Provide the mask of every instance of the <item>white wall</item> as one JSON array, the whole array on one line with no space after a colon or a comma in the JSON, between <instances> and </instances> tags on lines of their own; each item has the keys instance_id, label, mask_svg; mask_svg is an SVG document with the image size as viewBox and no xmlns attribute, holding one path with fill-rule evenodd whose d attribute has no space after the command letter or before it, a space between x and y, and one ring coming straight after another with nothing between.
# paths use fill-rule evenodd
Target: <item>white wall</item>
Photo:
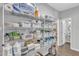
<instances>
[{"instance_id":1,"label":"white wall","mask_svg":"<svg viewBox=\"0 0 79 59\"><path fill-rule=\"evenodd\" d=\"M70 17L68 18L71 18L72 22L72 30L71 37L72 35L71 40L71 49L79 51L79 6L74 8L61 12L60 12L59 16L60 14L60 19L66 18Z\"/></svg>"},{"instance_id":2,"label":"white wall","mask_svg":"<svg viewBox=\"0 0 79 59\"><path fill-rule=\"evenodd\" d=\"M3 35L2 26L2 14L3 16L2 11L2 7L0 7L0 57L2 54L2 44L3 40L1 39L3 39Z\"/></svg>"},{"instance_id":3,"label":"white wall","mask_svg":"<svg viewBox=\"0 0 79 59\"><path fill-rule=\"evenodd\" d=\"M37 4L37 5L41 15L43 16L47 15L56 17L57 19L58 17L58 11L51 7L46 3L41 3Z\"/></svg>"}]
</instances>

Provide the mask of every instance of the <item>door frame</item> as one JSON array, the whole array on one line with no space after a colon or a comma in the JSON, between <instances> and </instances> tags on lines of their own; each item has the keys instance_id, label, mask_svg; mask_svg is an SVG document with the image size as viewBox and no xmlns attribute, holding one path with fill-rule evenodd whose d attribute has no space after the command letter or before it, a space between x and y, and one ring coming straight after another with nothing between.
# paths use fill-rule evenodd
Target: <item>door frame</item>
<instances>
[{"instance_id":1,"label":"door frame","mask_svg":"<svg viewBox=\"0 0 79 59\"><path fill-rule=\"evenodd\" d=\"M61 33L62 29L62 24L61 24L63 19L70 19L71 21L71 32L70 36L71 34L70 43L72 42L71 37L72 39L72 18L70 17L66 18L58 19L57 22L57 44L58 46L62 46L64 44L64 40L62 44L61 40L62 42L62 31ZM71 48L71 43L70 46Z\"/></svg>"}]
</instances>

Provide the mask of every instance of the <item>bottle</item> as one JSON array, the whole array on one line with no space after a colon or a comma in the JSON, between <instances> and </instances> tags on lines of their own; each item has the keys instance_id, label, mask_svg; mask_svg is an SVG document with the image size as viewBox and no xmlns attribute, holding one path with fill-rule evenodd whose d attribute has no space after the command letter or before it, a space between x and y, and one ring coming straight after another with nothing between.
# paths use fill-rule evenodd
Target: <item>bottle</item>
<instances>
[{"instance_id":1,"label":"bottle","mask_svg":"<svg viewBox=\"0 0 79 59\"><path fill-rule=\"evenodd\" d=\"M21 56L21 44L18 42L16 42L13 47L14 48L14 52L15 56Z\"/></svg>"},{"instance_id":2,"label":"bottle","mask_svg":"<svg viewBox=\"0 0 79 59\"><path fill-rule=\"evenodd\" d=\"M5 49L7 57L8 56L12 56L12 46L8 43L7 42Z\"/></svg>"},{"instance_id":3,"label":"bottle","mask_svg":"<svg viewBox=\"0 0 79 59\"><path fill-rule=\"evenodd\" d=\"M39 16L39 12L36 6L35 9L34 16L37 17Z\"/></svg>"}]
</instances>

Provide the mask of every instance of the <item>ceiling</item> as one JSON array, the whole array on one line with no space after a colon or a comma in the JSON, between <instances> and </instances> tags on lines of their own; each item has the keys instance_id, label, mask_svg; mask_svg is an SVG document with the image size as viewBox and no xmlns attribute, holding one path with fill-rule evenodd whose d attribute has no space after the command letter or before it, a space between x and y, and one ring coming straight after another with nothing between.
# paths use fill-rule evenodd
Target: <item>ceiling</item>
<instances>
[{"instance_id":1,"label":"ceiling","mask_svg":"<svg viewBox=\"0 0 79 59\"><path fill-rule=\"evenodd\" d=\"M59 11L63 11L74 7L79 6L79 3L48 3L48 5L55 9Z\"/></svg>"}]
</instances>

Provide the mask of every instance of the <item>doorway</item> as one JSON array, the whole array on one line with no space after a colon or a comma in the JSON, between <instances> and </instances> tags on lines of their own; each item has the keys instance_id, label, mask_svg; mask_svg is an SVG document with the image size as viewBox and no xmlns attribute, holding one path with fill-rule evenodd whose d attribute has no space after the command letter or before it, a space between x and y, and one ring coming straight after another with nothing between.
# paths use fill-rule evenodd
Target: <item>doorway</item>
<instances>
[{"instance_id":1,"label":"doorway","mask_svg":"<svg viewBox=\"0 0 79 59\"><path fill-rule=\"evenodd\" d=\"M62 20L62 45L66 44L64 43L69 43L70 45L71 41L71 18L66 18Z\"/></svg>"},{"instance_id":2,"label":"doorway","mask_svg":"<svg viewBox=\"0 0 79 59\"><path fill-rule=\"evenodd\" d=\"M71 18L65 18L61 20L60 21L59 27L60 29L59 28L60 33L59 31L60 36L59 34L59 41L58 39L59 45L58 50L58 54L63 56L70 55L67 53L69 53L71 45Z\"/></svg>"}]
</instances>

